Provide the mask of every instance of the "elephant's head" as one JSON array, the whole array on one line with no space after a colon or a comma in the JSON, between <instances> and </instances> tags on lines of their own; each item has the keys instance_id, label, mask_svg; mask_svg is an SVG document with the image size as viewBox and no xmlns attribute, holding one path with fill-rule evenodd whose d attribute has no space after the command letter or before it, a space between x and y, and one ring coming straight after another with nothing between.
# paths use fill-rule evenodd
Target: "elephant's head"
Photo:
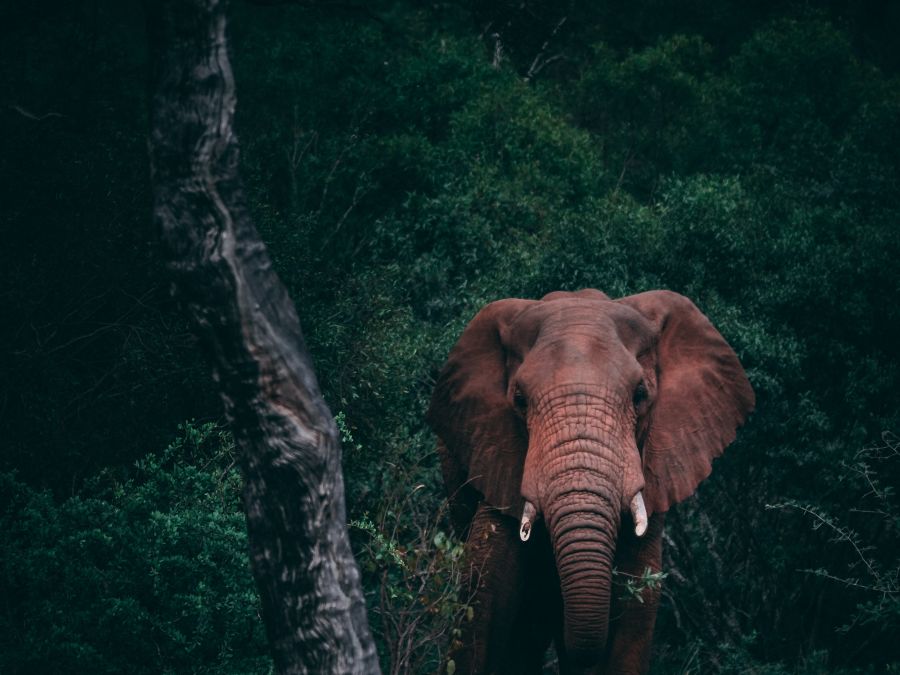
<instances>
[{"instance_id":1,"label":"elephant's head","mask_svg":"<svg viewBox=\"0 0 900 675\"><path fill-rule=\"evenodd\" d=\"M553 545L565 608L566 650L592 661L606 643L613 558L620 525L632 536L642 536L649 517L688 497L711 471L711 462L728 445L754 405L754 394L734 351L689 299L668 291L652 291L613 301L597 290L551 293L539 301L508 299L489 304L471 321L452 351L436 385L427 418L447 448L451 478L448 486L478 491L485 502L520 520L522 540L527 540L533 519L543 516Z\"/></svg>"}]
</instances>

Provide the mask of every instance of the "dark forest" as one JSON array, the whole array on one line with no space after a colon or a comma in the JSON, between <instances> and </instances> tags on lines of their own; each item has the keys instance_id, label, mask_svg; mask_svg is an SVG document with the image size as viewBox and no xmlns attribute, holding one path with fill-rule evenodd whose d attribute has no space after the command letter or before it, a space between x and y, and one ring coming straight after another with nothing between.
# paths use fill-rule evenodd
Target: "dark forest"
<instances>
[{"instance_id":1,"label":"dark forest","mask_svg":"<svg viewBox=\"0 0 900 675\"><path fill-rule=\"evenodd\" d=\"M756 394L756 409L695 495L668 511L661 597L651 673L885 673L900 670L900 64L900 5L886 0L547 2L232 2L228 8L228 39L236 86L240 168L250 212L297 310L322 392L340 430L349 531L383 673L454 673L447 649L474 612L464 590L465 547L450 521L435 438L424 417L440 368L466 324L485 303L504 298L538 298L552 291L597 288L614 298L666 288L691 298L736 351ZM273 673L248 551L239 454L210 374L209 357L173 291L153 213L148 149L151 72L144 6L119 0L54 1L0 6L0 313L0 673ZM631 580L620 580L621 593L638 593ZM558 672L550 651L544 672Z\"/></svg>"}]
</instances>

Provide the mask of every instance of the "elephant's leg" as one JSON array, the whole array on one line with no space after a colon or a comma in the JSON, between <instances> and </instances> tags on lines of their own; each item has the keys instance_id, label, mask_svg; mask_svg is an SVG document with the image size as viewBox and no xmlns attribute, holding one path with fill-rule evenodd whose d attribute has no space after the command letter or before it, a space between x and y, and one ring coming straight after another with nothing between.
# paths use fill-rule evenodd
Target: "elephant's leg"
<instances>
[{"instance_id":1,"label":"elephant's leg","mask_svg":"<svg viewBox=\"0 0 900 675\"><path fill-rule=\"evenodd\" d=\"M651 642L661 591L657 588L642 591L642 602L635 599L615 599L611 611L611 633L606 666L603 672L610 674L640 674L648 672ZM640 577L648 567L654 572L661 571L662 536L665 514L656 514L651 517L645 536L637 539L631 532L625 532L618 542L616 557L616 566L620 573ZM616 596L622 596L621 588L616 588Z\"/></svg>"},{"instance_id":2,"label":"elephant's leg","mask_svg":"<svg viewBox=\"0 0 900 675\"><path fill-rule=\"evenodd\" d=\"M512 519L499 513L496 509L480 504L472 521L466 546L469 579L468 586L474 614L471 621L463 621L459 643L450 655L456 665L456 672L461 674L516 673L529 672L530 641L523 639L523 632L529 630L523 609L525 550L519 539L517 523Z\"/></svg>"},{"instance_id":3,"label":"elephant's leg","mask_svg":"<svg viewBox=\"0 0 900 675\"><path fill-rule=\"evenodd\" d=\"M550 538L544 523L540 521L533 526L530 540L525 546L524 563L525 573L522 606L513 630L510 648L512 652L507 658L511 666L504 671L526 675L541 675L546 653L562 621L562 600Z\"/></svg>"}]
</instances>

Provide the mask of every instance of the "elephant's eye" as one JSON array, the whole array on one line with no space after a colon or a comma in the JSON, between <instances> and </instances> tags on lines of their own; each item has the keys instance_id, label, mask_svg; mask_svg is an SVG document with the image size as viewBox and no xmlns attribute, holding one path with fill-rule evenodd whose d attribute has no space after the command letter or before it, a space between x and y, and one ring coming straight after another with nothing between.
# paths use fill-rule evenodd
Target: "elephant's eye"
<instances>
[{"instance_id":1,"label":"elephant's eye","mask_svg":"<svg viewBox=\"0 0 900 675\"><path fill-rule=\"evenodd\" d=\"M648 395L647 388L642 380L637 386L633 394L633 404L636 409L647 399Z\"/></svg>"},{"instance_id":2,"label":"elephant's eye","mask_svg":"<svg viewBox=\"0 0 900 675\"><path fill-rule=\"evenodd\" d=\"M516 385L513 396L513 401L514 405L519 412L524 415L527 409L527 400L525 395L521 388L517 385Z\"/></svg>"}]
</instances>

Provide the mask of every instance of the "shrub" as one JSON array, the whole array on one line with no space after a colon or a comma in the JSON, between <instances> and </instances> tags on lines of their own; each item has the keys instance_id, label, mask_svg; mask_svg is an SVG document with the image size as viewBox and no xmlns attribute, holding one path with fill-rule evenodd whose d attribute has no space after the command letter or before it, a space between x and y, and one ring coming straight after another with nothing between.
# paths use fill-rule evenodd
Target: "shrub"
<instances>
[{"instance_id":1,"label":"shrub","mask_svg":"<svg viewBox=\"0 0 900 675\"><path fill-rule=\"evenodd\" d=\"M0 671L7 673L77 672L93 673L268 672L270 660L259 615L259 601L249 568L245 527L240 501L241 480L234 466L233 446L229 436L211 424L198 425L182 424L180 436L159 455L149 455L137 463L126 480L106 471L88 483L80 493L57 502L48 492L32 489L9 473L0 475L0 530L4 544L0 551Z\"/></svg>"},{"instance_id":2,"label":"shrub","mask_svg":"<svg viewBox=\"0 0 900 675\"><path fill-rule=\"evenodd\" d=\"M423 481L419 465L414 462L409 466L391 466L393 476L384 482L382 495L374 515L364 514L350 523L355 552L362 571L373 630L382 659L383 671L392 675L435 672L444 665L445 653L454 638L460 634L459 624L474 617L464 582L465 561L463 543L447 532L446 499L439 506ZM362 449L353 439L343 416L339 415L344 445Z\"/></svg>"}]
</instances>

